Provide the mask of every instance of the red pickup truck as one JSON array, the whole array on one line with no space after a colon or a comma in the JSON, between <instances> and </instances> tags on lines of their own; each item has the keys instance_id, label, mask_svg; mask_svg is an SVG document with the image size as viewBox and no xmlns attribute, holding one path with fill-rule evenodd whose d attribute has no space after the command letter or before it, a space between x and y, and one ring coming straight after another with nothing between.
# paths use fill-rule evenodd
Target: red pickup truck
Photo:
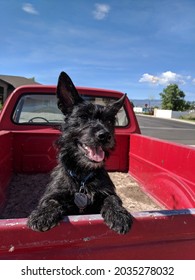
<instances>
[{"instance_id":1,"label":"red pickup truck","mask_svg":"<svg viewBox=\"0 0 195 280\"><path fill-rule=\"evenodd\" d=\"M133 211L134 223L129 233L125 235L119 235L108 228L100 215L85 215L64 217L63 221L56 227L46 232L35 232L28 228L26 224L29 213L33 210L47 183L50 172L56 164L56 151L54 143L60 133L59 127L64 117L56 106L55 86L24 86L17 89L9 96L0 114L0 252L0 259L135 259L195 259L195 199L195 174L194 170L195 154L195 149L182 145L171 143L153 138L142 136L130 102L127 97L123 109L118 113L115 132L116 136L116 147L106 162L106 167L110 174L124 174L131 184L122 186L124 197L131 199L134 184L138 185L139 190L145 194L157 207L153 209L149 208ZM108 90L77 87L80 94L85 98L102 105L122 96L121 92Z\"/></svg>"}]
</instances>

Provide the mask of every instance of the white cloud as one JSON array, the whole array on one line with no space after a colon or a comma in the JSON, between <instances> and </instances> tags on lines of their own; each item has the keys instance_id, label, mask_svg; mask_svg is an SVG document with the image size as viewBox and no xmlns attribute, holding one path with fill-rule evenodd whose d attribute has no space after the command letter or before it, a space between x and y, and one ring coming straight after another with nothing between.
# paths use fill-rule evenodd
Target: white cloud
<instances>
[{"instance_id":1,"label":"white cloud","mask_svg":"<svg viewBox=\"0 0 195 280\"><path fill-rule=\"evenodd\" d=\"M97 20L102 20L106 17L110 10L110 6L106 4L101 4L97 3L96 5L95 3L95 10L93 12L94 18Z\"/></svg>"},{"instance_id":2,"label":"white cloud","mask_svg":"<svg viewBox=\"0 0 195 280\"><path fill-rule=\"evenodd\" d=\"M154 76L146 73L142 75L142 78L140 78L139 82L145 83L144 82L155 84L158 83L159 78L155 76Z\"/></svg>"},{"instance_id":3,"label":"white cloud","mask_svg":"<svg viewBox=\"0 0 195 280\"><path fill-rule=\"evenodd\" d=\"M141 83L147 83L159 85L168 85L173 83L180 84L184 84L186 83L185 80L189 80L189 76L186 77L176 73L169 71L165 72L164 72L158 76L151 75L147 73L143 74L139 81Z\"/></svg>"},{"instance_id":4,"label":"white cloud","mask_svg":"<svg viewBox=\"0 0 195 280\"><path fill-rule=\"evenodd\" d=\"M22 7L22 10L27 13L35 15L38 15L39 13L34 7L31 3L24 3Z\"/></svg>"}]
</instances>

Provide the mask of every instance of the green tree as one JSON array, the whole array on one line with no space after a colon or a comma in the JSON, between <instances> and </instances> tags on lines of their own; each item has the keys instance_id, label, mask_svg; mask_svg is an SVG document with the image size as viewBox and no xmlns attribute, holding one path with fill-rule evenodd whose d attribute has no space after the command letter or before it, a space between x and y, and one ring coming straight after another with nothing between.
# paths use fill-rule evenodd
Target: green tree
<instances>
[{"instance_id":1,"label":"green tree","mask_svg":"<svg viewBox=\"0 0 195 280\"><path fill-rule=\"evenodd\" d=\"M191 101L193 102L188 102L189 106L189 110L195 110L195 101Z\"/></svg>"},{"instance_id":2,"label":"green tree","mask_svg":"<svg viewBox=\"0 0 195 280\"><path fill-rule=\"evenodd\" d=\"M177 111L184 111L188 109L189 109L189 102L186 102L184 98L185 98L185 95L183 91L179 89L178 85L176 84L170 84L165 89L164 88L162 93L160 93L162 104L161 102L162 108L163 109L165 109Z\"/></svg>"}]
</instances>

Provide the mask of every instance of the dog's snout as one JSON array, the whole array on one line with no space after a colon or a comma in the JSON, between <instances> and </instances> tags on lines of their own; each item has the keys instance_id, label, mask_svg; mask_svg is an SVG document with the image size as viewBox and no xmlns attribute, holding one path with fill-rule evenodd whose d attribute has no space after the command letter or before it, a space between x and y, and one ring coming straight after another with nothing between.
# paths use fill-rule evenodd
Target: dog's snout
<instances>
[{"instance_id":1,"label":"dog's snout","mask_svg":"<svg viewBox=\"0 0 195 280\"><path fill-rule=\"evenodd\" d=\"M107 131L102 131L104 130L100 131L97 133L98 140L101 142L106 142L111 140L111 134Z\"/></svg>"}]
</instances>

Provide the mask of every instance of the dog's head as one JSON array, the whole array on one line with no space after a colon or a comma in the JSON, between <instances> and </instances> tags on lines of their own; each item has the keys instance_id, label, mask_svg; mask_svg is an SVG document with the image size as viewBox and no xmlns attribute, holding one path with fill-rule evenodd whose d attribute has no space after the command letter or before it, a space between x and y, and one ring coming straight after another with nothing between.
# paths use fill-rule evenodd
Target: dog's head
<instances>
[{"instance_id":1,"label":"dog's head","mask_svg":"<svg viewBox=\"0 0 195 280\"><path fill-rule=\"evenodd\" d=\"M66 73L62 72L59 77L57 88L57 94L58 106L65 116L65 121L63 127L63 133L58 143L60 148L60 155L64 162L68 163L69 165L73 164L83 168L92 169L102 167L104 163L105 156L107 156L110 149L114 147L115 142L114 138L115 116L123 105L125 99L125 95L111 105L105 106L96 105L84 100L79 94L70 78Z\"/></svg>"}]
</instances>

